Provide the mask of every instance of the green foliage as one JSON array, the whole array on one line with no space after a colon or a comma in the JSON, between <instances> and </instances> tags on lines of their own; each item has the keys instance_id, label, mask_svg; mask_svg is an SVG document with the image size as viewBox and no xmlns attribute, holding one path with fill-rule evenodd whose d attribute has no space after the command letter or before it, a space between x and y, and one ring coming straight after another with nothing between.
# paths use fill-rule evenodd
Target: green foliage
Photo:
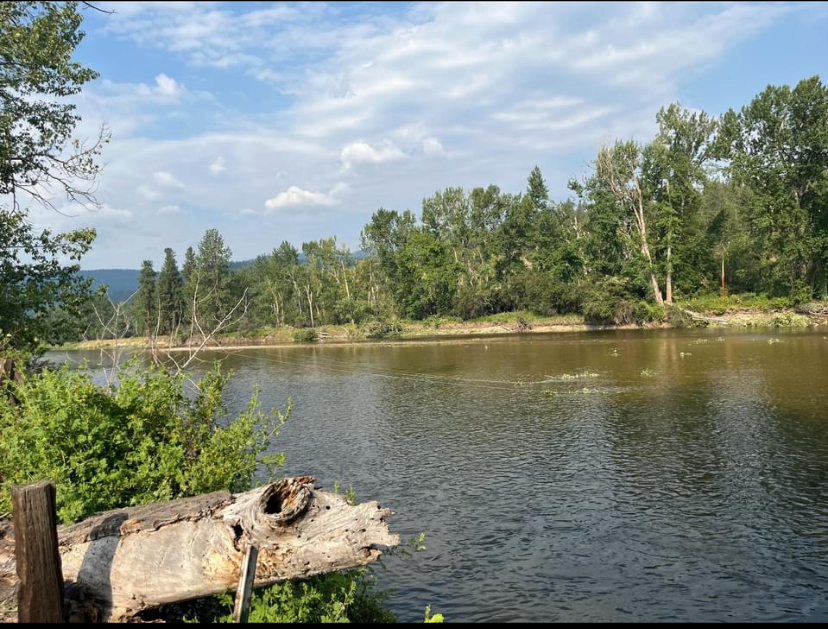
<instances>
[{"instance_id":1,"label":"green foliage","mask_svg":"<svg viewBox=\"0 0 828 629\"><path fill-rule=\"evenodd\" d=\"M85 229L63 234L53 234L48 230L36 232L23 212L0 210L0 328L6 336L5 346L33 352L42 345L59 343L77 336L81 330L80 321L90 295L91 280L78 275L80 259L90 248L95 236L94 229Z\"/></svg>"},{"instance_id":2,"label":"green foliage","mask_svg":"<svg viewBox=\"0 0 828 629\"><path fill-rule=\"evenodd\" d=\"M375 578L367 568L315 577L304 581L294 581L275 585L253 593L249 619L251 623L380 623L396 622L395 616L380 606L386 596L375 591ZM230 593L219 597L219 610L215 617L201 620L216 623L231 623L234 599Z\"/></svg>"},{"instance_id":3,"label":"green foliage","mask_svg":"<svg viewBox=\"0 0 828 629\"><path fill-rule=\"evenodd\" d=\"M85 146L71 137L79 118L75 111L77 105L63 102L68 97L78 94L84 84L96 78L97 73L72 60L72 56L85 35L79 28L83 18L78 11L77 2L47 2L22 1L0 3L0 49L2 56L0 67L0 138L0 194L13 196L16 210L17 197L22 191L48 206L52 205L49 188L57 188L72 200L87 200L91 198L99 168L94 160L107 136L103 132L100 141L91 146Z\"/></svg>"},{"instance_id":4,"label":"green foliage","mask_svg":"<svg viewBox=\"0 0 828 629\"><path fill-rule=\"evenodd\" d=\"M157 321L158 309L156 299L156 274L154 270L152 261L144 259L139 276L139 286L134 305L140 333L146 336L152 336L156 327Z\"/></svg>"},{"instance_id":5,"label":"green foliage","mask_svg":"<svg viewBox=\"0 0 828 629\"><path fill-rule=\"evenodd\" d=\"M0 477L3 483L0 511L8 511L11 485L48 478L57 482L58 516L68 524L100 511L150 502L163 501L220 490L241 491L248 489L260 464L274 472L282 460L281 455L265 456L290 411L262 413L255 393L246 409L234 418L228 417L220 397L228 379L216 369L202 379L191 396L185 389L185 379L156 368L139 369L134 365L122 372L117 386L103 387L94 384L90 374L65 368L29 375L14 390L21 406L13 407L0 395Z\"/></svg>"},{"instance_id":6,"label":"green foliage","mask_svg":"<svg viewBox=\"0 0 828 629\"><path fill-rule=\"evenodd\" d=\"M776 327L807 327L810 323L807 317L797 314L789 312L785 312L783 313L778 313L773 315L772 320L772 324Z\"/></svg>"},{"instance_id":7,"label":"green foliage","mask_svg":"<svg viewBox=\"0 0 828 629\"><path fill-rule=\"evenodd\" d=\"M293 335L293 341L296 343L312 343L318 341L318 335L315 329L305 329L296 331Z\"/></svg>"},{"instance_id":8,"label":"green foliage","mask_svg":"<svg viewBox=\"0 0 828 629\"><path fill-rule=\"evenodd\" d=\"M158 278L156 290L156 299L158 311L158 330L160 334L169 334L174 332L183 319L184 305L183 280L178 268L173 249L166 248L164 264Z\"/></svg>"},{"instance_id":9,"label":"green foliage","mask_svg":"<svg viewBox=\"0 0 828 629\"><path fill-rule=\"evenodd\" d=\"M617 278L606 278L594 283L585 293L582 307L585 320L592 324L613 324L618 325L634 323L637 303L628 290L624 281Z\"/></svg>"}]
</instances>

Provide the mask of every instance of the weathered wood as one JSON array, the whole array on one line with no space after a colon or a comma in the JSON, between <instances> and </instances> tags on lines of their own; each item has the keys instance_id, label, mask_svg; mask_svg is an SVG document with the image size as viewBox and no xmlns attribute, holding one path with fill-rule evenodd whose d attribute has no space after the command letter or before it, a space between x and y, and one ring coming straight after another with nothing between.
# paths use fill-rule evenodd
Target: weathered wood
<instances>
[{"instance_id":1,"label":"weathered wood","mask_svg":"<svg viewBox=\"0 0 828 629\"><path fill-rule=\"evenodd\" d=\"M207 596L238 587L244 549L249 543L260 547L254 587L366 565L380 557L380 547L398 545L399 537L390 534L385 520L392 513L375 502L351 506L340 496L315 489L311 477L290 478L237 496L222 492L183 500L104 513L58 532L70 620L123 621L146 609ZM8 550L14 546L7 527L0 526L0 609L4 593L16 586Z\"/></svg>"},{"instance_id":2,"label":"weathered wood","mask_svg":"<svg viewBox=\"0 0 828 629\"><path fill-rule=\"evenodd\" d=\"M234 622L238 624L247 624L248 622L251 599L255 577L258 555L258 546L250 544L246 548L241 567L241 577L236 594L234 610Z\"/></svg>"},{"instance_id":3,"label":"weathered wood","mask_svg":"<svg viewBox=\"0 0 828 629\"><path fill-rule=\"evenodd\" d=\"M64 623L64 610L63 605L64 593L61 560L58 550L57 526L54 482L43 481L32 485L12 487L16 573L19 580L18 607L18 621L28 623Z\"/></svg>"}]
</instances>

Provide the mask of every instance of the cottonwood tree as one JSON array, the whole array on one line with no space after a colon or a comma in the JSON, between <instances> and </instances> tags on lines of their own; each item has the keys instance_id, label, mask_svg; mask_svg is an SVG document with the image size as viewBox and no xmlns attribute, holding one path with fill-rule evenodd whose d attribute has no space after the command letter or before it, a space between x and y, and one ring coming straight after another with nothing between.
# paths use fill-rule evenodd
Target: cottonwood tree
<instances>
[{"instance_id":1,"label":"cottonwood tree","mask_svg":"<svg viewBox=\"0 0 828 629\"><path fill-rule=\"evenodd\" d=\"M55 321L71 324L89 292L90 282L77 276L78 261L88 251L95 236L94 230L85 229L63 234L35 230L28 220L26 204L31 201L56 209L54 194L63 194L70 202L95 203L94 192L100 168L95 160L109 136L104 128L90 143L72 136L80 118L67 98L77 94L85 84L98 74L71 59L84 34L80 29L82 19L76 2L0 2L0 293L0 328L6 337L5 346L32 352L39 344L60 340ZM59 308L66 316L54 317Z\"/></svg>"},{"instance_id":2,"label":"cottonwood tree","mask_svg":"<svg viewBox=\"0 0 828 629\"><path fill-rule=\"evenodd\" d=\"M748 209L751 234L764 254L766 290L776 291L783 286L805 299L815 292L825 295L828 291L828 89L818 77L810 77L793 88L786 86L769 86L738 112L731 110L724 115L722 121L721 157L730 159L729 172L736 183L753 191L753 202Z\"/></svg>"},{"instance_id":3,"label":"cottonwood tree","mask_svg":"<svg viewBox=\"0 0 828 629\"><path fill-rule=\"evenodd\" d=\"M72 202L95 203L94 195L100 167L96 159L109 136L105 128L89 143L73 136L80 117L76 112L76 106L64 100L79 93L83 85L97 77L98 73L71 59L84 34L80 29L82 18L76 2L42 2L23 1L0 3L0 125L0 195L9 195L13 208L18 209L22 200L27 196L55 209L53 193L61 192Z\"/></svg>"}]
</instances>

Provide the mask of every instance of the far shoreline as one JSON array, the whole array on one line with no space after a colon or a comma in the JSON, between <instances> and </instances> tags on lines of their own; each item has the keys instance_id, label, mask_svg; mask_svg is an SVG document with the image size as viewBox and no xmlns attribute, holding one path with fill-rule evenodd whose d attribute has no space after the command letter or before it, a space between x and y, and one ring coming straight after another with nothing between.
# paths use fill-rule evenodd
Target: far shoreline
<instances>
[{"instance_id":1,"label":"far shoreline","mask_svg":"<svg viewBox=\"0 0 828 629\"><path fill-rule=\"evenodd\" d=\"M154 347L161 352L224 351L238 351L267 348L280 349L316 347L345 347L363 345L439 344L542 334L606 331L674 329L694 327L667 323L608 325L588 324L578 315L546 317L523 313L505 313L471 321L464 321L436 319L429 322L409 322L401 324L399 331L372 336L370 326L322 326L316 329L318 340L307 342L294 341L294 335L309 329L282 326L260 330L257 334L247 336L237 333L221 335L201 348L199 344L171 345L166 337L158 338ZM789 308L771 312L761 312L753 310L736 310L724 313L694 313L696 327L705 328L745 330L754 329L805 329L828 324L828 317L824 314L800 314ZM150 350L154 348L147 337L133 337L117 340L90 340L49 348L50 351L110 350L116 347L123 349Z\"/></svg>"}]
</instances>

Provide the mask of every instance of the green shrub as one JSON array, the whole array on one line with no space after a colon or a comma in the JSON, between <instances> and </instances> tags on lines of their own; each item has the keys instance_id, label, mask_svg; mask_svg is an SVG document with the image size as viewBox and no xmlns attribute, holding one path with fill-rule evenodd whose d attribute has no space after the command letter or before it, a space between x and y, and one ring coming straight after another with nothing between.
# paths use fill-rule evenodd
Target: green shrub
<instances>
[{"instance_id":1,"label":"green shrub","mask_svg":"<svg viewBox=\"0 0 828 629\"><path fill-rule=\"evenodd\" d=\"M665 318L665 310L656 304L654 304L644 301L640 301L636 307L635 316L636 321L641 324L662 322Z\"/></svg>"},{"instance_id":2,"label":"green shrub","mask_svg":"<svg viewBox=\"0 0 828 629\"><path fill-rule=\"evenodd\" d=\"M809 319L805 316L789 312L775 313L771 319L772 325L776 327L807 327L809 324Z\"/></svg>"},{"instance_id":3,"label":"green shrub","mask_svg":"<svg viewBox=\"0 0 828 629\"><path fill-rule=\"evenodd\" d=\"M634 323L636 319L637 302L626 288L625 282L619 278L609 277L596 282L586 290L582 306L582 310L585 321L592 324L613 325L621 325Z\"/></svg>"},{"instance_id":4,"label":"green shrub","mask_svg":"<svg viewBox=\"0 0 828 629\"><path fill-rule=\"evenodd\" d=\"M375 591L375 576L368 568L362 568L338 573L319 576L303 581L295 581L278 584L253 593L249 618L250 623L396 623L396 617L381 605L388 593ZM228 593L218 597L218 608L213 616L199 619L203 622L222 623L233 623L233 594Z\"/></svg>"},{"instance_id":5,"label":"green shrub","mask_svg":"<svg viewBox=\"0 0 828 629\"><path fill-rule=\"evenodd\" d=\"M58 517L67 524L101 511L224 490L237 492L249 489L259 465L266 465L273 471L283 461L283 455L263 457L290 413L262 413L255 393L246 409L234 418L229 418L222 403L222 393L228 379L216 369L204 376L191 397L185 393L185 378L156 368L139 369L132 365L120 374L118 386L97 386L89 373L62 368L29 375L14 391L21 405L13 407L4 396L0 396L0 477L2 481L0 512L10 510L10 486L48 478L56 482Z\"/></svg>"},{"instance_id":6,"label":"green shrub","mask_svg":"<svg viewBox=\"0 0 828 629\"><path fill-rule=\"evenodd\" d=\"M312 328L308 329L304 329L296 331L293 335L293 339L295 343L312 343L318 341L318 335L315 329Z\"/></svg>"}]
</instances>

